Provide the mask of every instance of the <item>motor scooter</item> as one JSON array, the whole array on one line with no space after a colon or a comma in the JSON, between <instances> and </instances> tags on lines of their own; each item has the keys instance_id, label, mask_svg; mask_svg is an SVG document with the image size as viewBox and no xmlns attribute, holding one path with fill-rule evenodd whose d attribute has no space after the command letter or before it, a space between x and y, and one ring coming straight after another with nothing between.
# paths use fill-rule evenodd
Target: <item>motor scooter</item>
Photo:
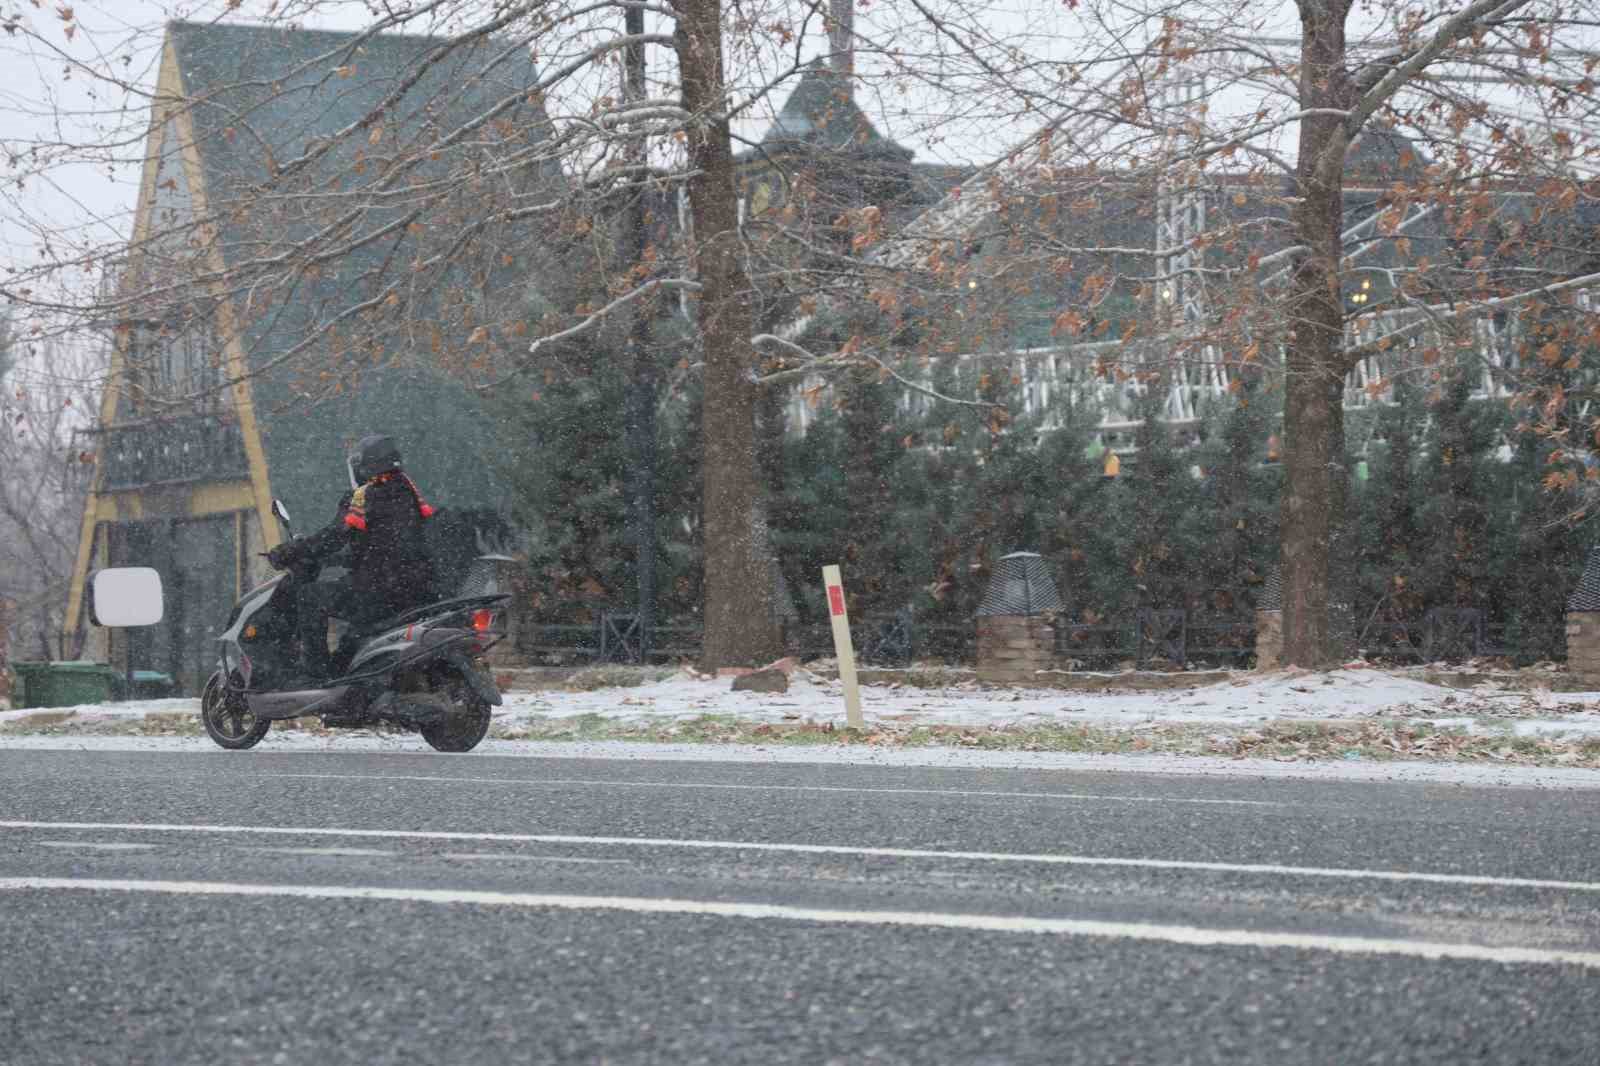
<instances>
[{"instance_id":1,"label":"motor scooter","mask_svg":"<svg viewBox=\"0 0 1600 1066\"><path fill-rule=\"evenodd\" d=\"M277 721L315 715L329 728L368 728L386 726L418 732L429 745L441 752L469 752L483 739L502 696L483 656L501 639L491 631L495 615L511 598L495 589L491 556L480 556L453 597L368 625L347 627L333 656L334 678L310 686L296 677L300 661L294 588L301 582L316 580L322 567L317 562L298 562L247 592L235 604L220 639L219 666L202 690L201 717L208 735L222 748L238 750L254 747ZM289 516L281 501L273 500L273 511L288 532Z\"/></svg>"}]
</instances>

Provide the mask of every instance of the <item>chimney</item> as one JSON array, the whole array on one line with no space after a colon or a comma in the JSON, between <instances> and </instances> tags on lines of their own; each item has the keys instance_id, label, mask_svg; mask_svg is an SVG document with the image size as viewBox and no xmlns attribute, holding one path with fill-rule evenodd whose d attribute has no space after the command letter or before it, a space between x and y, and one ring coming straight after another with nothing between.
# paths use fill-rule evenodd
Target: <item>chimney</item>
<instances>
[{"instance_id":1,"label":"chimney","mask_svg":"<svg viewBox=\"0 0 1600 1066\"><path fill-rule=\"evenodd\" d=\"M853 98L853 0L829 0L829 48L831 55L830 64L832 69L839 77L841 84L839 91L845 94L847 98Z\"/></svg>"}]
</instances>

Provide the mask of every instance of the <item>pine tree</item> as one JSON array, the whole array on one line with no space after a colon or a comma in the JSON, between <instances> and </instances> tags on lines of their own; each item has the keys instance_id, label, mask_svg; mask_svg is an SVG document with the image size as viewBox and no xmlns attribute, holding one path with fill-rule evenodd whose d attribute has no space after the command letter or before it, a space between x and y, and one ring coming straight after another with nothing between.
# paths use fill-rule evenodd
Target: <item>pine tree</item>
<instances>
[{"instance_id":1,"label":"pine tree","mask_svg":"<svg viewBox=\"0 0 1600 1066\"><path fill-rule=\"evenodd\" d=\"M1487 553L1488 495L1487 466L1498 437L1499 407L1471 401L1471 384L1465 374L1455 374L1436 387L1432 396L1423 479L1428 488L1419 517L1429 536L1422 549L1422 594L1431 607L1482 607L1487 600L1490 563Z\"/></svg>"},{"instance_id":2,"label":"pine tree","mask_svg":"<svg viewBox=\"0 0 1600 1066\"><path fill-rule=\"evenodd\" d=\"M1213 401L1205 414L1205 438L1193 455L1202 473L1199 498L1189 520L1183 524L1187 545L1198 566L1193 576L1203 611L1231 617L1248 613L1269 570L1275 564L1281 467L1267 462L1267 442L1276 416L1275 395L1252 383L1236 394Z\"/></svg>"}]
</instances>

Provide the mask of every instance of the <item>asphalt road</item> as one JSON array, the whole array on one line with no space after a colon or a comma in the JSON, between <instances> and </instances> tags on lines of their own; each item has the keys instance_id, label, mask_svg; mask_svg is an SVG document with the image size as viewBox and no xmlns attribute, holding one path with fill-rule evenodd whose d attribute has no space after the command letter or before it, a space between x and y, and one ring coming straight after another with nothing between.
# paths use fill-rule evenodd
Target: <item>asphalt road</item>
<instances>
[{"instance_id":1,"label":"asphalt road","mask_svg":"<svg viewBox=\"0 0 1600 1066\"><path fill-rule=\"evenodd\" d=\"M1051 772L377 754L0 752L0 1064L58 1063L1465 1063L1600 1063L1600 792Z\"/></svg>"}]
</instances>

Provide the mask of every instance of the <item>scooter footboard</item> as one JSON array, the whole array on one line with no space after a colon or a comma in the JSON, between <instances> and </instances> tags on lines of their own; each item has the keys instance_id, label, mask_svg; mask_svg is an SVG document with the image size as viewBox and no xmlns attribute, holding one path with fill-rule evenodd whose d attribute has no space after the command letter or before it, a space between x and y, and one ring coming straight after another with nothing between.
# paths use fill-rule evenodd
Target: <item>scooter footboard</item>
<instances>
[{"instance_id":1,"label":"scooter footboard","mask_svg":"<svg viewBox=\"0 0 1600 1066\"><path fill-rule=\"evenodd\" d=\"M338 686L334 688L255 693L245 693L245 699L250 712L261 719L274 720L290 719L313 714L321 714L333 709L342 701L351 686Z\"/></svg>"}]
</instances>

